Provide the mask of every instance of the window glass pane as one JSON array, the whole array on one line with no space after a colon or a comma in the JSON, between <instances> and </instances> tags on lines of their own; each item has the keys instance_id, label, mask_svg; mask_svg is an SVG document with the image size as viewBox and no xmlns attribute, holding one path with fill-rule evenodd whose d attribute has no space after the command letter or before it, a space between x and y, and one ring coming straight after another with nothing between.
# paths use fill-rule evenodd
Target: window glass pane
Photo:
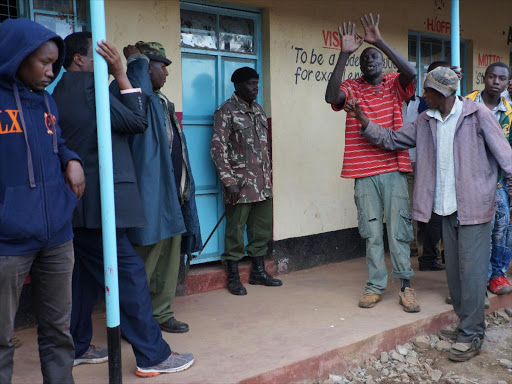
<instances>
[{"instance_id":1,"label":"window glass pane","mask_svg":"<svg viewBox=\"0 0 512 384\"><path fill-rule=\"evenodd\" d=\"M77 15L77 19L81 22L87 23L87 0L76 0L76 7L77 7L76 11Z\"/></svg>"},{"instance_id":2,"label":"window glass pane","mask_svg":"<svg viewBox=\"0 0 512 384\"><path fill-rule=\"evenodd\" d=\"M216 22L216 16L212 14L186 10L181 10L181 46L185 47L211 49L217 49Z\"/></svg>"},{"instance_id":3,"label":"window glass pane","mask_svg":"<svg viewBox=\"0 0 512 384\"><path fill-rule=\"evenodd\" d=\"M69 14L73 14L73 0L33 0L34 9L44 10L48 11L52 11Z\"/></svg>"},{"instance_id":4,"label":"window glass pane","mask_svg":"<svg viewBox=\"0 0 512 384\"><path fill-rule=\"evenodd\" d=\"M1 22L7 19L16 18L18 17L16 2L16 0L0 0L0 22Z\"/></svg>"},{"instance_id":5,"label":"window glass pane","mask_svg":"<svg viewBox=\"0 0 512 384\"><path fill-rule=\"evenodd\" d=\"M73 32L73 26L67 22L65 17L52 16L48 15L44 15L35 13L34 16L34 20L40 24L53 31L61 37L64 38Z\"/></svg>"},{"instance_id":6,"label":"window glass pane","mask_svg":"<svg viewBox=\"0 0 512 384\"><path fill-rule=\"evenodd\" d=\"M220 49L227 51L245 53L250 53L254 52L254 21L250 19L232 17L228 16L220 16L220 33L219 37L220 41Z\"/></svg>"},{"instance_id":7,"label":"window glass pane","mask_svg":"<svg viewBox=\"0 0 512 384\"><path fill-rule=\"evenodd\" d=\"M417 52L417 40L416 36L410 36L408 42L408 61L412 63L416 64L417 60L416 54Z\"/></svg>"}]
</instances>

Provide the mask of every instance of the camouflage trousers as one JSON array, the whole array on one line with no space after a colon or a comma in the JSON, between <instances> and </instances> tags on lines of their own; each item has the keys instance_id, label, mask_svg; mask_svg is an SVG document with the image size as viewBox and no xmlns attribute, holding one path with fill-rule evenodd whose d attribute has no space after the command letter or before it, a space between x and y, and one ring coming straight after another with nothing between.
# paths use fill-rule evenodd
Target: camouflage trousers
<instances>
[{"instance_id":1,"label":"camouflage trousers","mask_svg":"<svg viewBox=\"0 0 512 384\"><path fill-rule=\"evenodd\" d=\"M270 241L272 232L272 199L268 199L260 202L238 204L230 208L226 216L225 245L225 250L222 256L222 262L231 261L238 261L244 257L246 253L251 257L266 256L268 248L268 242ZM247 228L247 245L244 247L244 234Z\"/></svg>"}]
</instances>

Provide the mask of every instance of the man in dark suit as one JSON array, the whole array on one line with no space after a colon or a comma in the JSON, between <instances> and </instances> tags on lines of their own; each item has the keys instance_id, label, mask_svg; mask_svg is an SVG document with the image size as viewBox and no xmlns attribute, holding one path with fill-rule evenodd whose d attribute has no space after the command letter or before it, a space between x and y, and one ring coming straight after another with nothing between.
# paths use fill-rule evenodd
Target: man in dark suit
<instances>
[{"instance_id":1,"label":"man in dark suit","mask_svg":"<svg viewBox=\"0 0 512 384\"><path fill-rule=\"evenodd\" d=\"M108 62L109 70L119 84L120 94L110 94L110 104L114 174L115 211L116 215L118 264L120 293L121 331L132 345L137 364L137 375L147 377L187 369L193 362L193 355L173 353L163 339L158 322L152 317L152 305L143 261L131 245L126 234L126 228L145 226L145 220L134 171L134 166L128 141L133 135L144 133L148 125L145 117L147 97L141 90L133 88L124 70L119 53L111 43L103 41L98 43L97 51ZM71 148L81 155L83 159L87 185L83 198L75 211L73 222L75 233L74 240L76 259L73 281L73 302L71 320L71 331L75 345L75 365L86 363L100 363L108 360L107 350L91 345L92 331L91 313L104 284L97 136L91 33L81 32L70 35L65 39L66 55L64 66L67 71L63 76L53 94L61 113L61 123L63 134Z\"/></svg>"}]
</instances>

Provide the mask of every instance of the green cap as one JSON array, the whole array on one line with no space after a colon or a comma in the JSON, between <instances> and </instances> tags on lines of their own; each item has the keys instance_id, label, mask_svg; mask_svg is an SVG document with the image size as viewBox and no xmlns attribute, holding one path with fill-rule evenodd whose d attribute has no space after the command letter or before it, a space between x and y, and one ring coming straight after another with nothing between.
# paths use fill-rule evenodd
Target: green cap
<instances>
[{"instance_id":1,"label":"green cap","mask_svg":"<svg viewBox=\"0 0 512 384\"><path fill-rule=\"evenodd\" d=\"M163 45L157 42L150 42L139 41L135 45L143 55L144 53L150 60L164 63L167 66L171 64L171 60L167 59Z\"/></svg>"}]
</instances>

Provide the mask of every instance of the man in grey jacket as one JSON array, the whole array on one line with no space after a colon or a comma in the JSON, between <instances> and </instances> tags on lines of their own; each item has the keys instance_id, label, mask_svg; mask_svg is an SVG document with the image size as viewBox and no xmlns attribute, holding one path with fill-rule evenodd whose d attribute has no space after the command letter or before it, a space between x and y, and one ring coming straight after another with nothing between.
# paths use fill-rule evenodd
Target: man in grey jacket
<instances>
[{"instance_id":1,"label":"man in grey jacket","mask_svg":"<svg viewBox=\"0 0 512 384\"><path fill-rule=\"evenodd\" d=\"M440 67L428 73L424 85L428 110L420 114L417 120L396 131L385 129L370 121L359 107L359 102L351 94L344 110L354 115L361 125L362 135L372 143L389 150L400 150L417 147L417 160L412 215L415 220L427 223L433 211L442 217L443 236L446 258L446 269L449 289L454 309L460 320L458 327L452 330L446 329L441 331L440 336L456 341L449 352L449 359L456 361L465 361L479 353L485 330L485 314L484 303L489 257L491 222L494 212L494 197L499 166L505 171L507 180L512 180L512 150L504 136L501 128L492 114L485 106L455 95L459 80L455 72L448 68Z\"/></svg>"}]
</instances>

